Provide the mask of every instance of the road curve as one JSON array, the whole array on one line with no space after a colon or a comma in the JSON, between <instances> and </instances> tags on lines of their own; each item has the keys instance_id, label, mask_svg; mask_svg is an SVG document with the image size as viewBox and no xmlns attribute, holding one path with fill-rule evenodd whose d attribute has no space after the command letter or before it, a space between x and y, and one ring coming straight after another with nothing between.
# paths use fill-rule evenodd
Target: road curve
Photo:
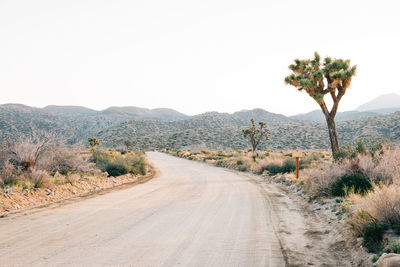
<instances>
[{"instance_id":1,"label":"road curve","mask_svg":"<svg viewBox=\"0 0 400 267\"><path fill-rule=\"evenodd\" d=\"M177 158L161 153L148 153L148 157L158 170L159 175L147 183L54 208L46 209L27 215L14 215L0 219L0 266L170 266L284 266L285 262L272 226L268 203L256 184L247 177L234 172L200 163Z\"/></svg>"}]
</instances>

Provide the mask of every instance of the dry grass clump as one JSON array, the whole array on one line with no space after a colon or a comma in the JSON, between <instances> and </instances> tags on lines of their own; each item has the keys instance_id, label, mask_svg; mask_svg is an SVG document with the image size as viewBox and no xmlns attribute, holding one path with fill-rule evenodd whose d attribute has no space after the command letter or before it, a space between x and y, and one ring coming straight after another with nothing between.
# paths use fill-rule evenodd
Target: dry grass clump
<instances>
[{"instance_id":1,"label":"dry grass clump","mask_svg":"<svg viewBox=\"0 0 400 267\"><path fill-rule=\"evenodd\" d=\"M389 226L394 226L399 225L400 221L400 185L395 184L385 185L375 185L373 191L364 196L357 194L351 194L349 198L353 204L352 210L355 215L350 221L352 226L358 229L362 230L365 225L358 221L360 216L367 218L366 223L370 223L372 221ZM364 215L368 214L368 216Z\"/></svg>"}]
</instances>

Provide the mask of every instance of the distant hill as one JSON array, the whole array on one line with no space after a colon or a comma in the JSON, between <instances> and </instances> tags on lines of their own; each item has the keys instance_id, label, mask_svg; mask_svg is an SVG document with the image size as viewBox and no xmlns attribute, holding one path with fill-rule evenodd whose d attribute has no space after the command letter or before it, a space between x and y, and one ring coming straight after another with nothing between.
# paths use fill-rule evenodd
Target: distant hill
<instances>
[{"instance_id":1,"label":"distant hill","mask_svg":"<svg viewBox=\"0 0 400 267\"><path fill-rule=\"evenodd\" d=\"M210 112L194 116L188 119L170 122L150 121L129 121L106 129L99 132L97 135L103 142L107 146L113 146L123 144L123 141L128 139L135 140L139 138L144 141L140 143L140 147L146 146L146 141L150 138L158 138L158 136L164 136L177 134L186 131L210 133L211 134L218 129L232 129L236 130L248 126L250 123L250 118L255 118L256 121L263 121L267 123L267 125L278 125L284 123L292 122L292 120L282 115L271 113L261 109L254 109L256 110L242 111L231 114L226 113ZM194 139L188 142L196 142L195 137ZM158 144L162 144L162 139L160 139Z\"/></svg>"},{"instance_id":2,"label":"distant hill","mask_svg":"<svg viewBox=\"0 0 400 267\"><path fill-rule=\"evenodd\" d=\"M382 95L360 106L355 110L360 111L377 111L382 110L380 111L388 110L399 111L400 109L400 95L394 94L388 94Z\"/></svg>"},{"instance_id":3,"label":"distant hill","mask_svg":"<svg viewBox=\"0 0 400 267\"><path fill-rule=\"evenodd\" d=\"M336 122L359 119L391 114L395 112L400 111L400 95L394 94L386 94L378 97L371 101L359 106L356 110L352 111L338 112L335 118ZM325 122L325 118L321 110L318 109L307 113L290 116L290 118L294 120L301 121L316 122L321 123Z\"/></svg>"},{"instance_id":4,"label":"distant hill","mask_svg":"<svg viewBox=\"0 0 400 267\"><path fill-rule=\"evenodd\" d=\"M363 112L353 111L347 111L345 112L338 112L335 119L337 123L338 122L343 121L352 120L377 116L381 115L381 113L375 112L371 112L367 111ZM296 115L289 117L295 120L302 121L315 122L322 123L326 121L324 116L321 110L315 110L308 113ZM395 112L393 111L394 112L389 112L388 114Z\"/></svg>"},{"instance_id":5,"label":"distant hill","mask_svg":"<svg viewBox=\"0 0 400 267\"><path fill-rule=\"evenodd\" d=\"M179 112L172 109L163 108L151 109L142 108L129 106L130 107L111 107L100 112L96 115L110 116L120 120L128 121L129 120L151 120L172 121L181 120L189 118L189 116Z\"/></svg>"},{"instance_id":6,"label":"distant hill","mask_svg":"<svg viewBox=\"0 0 400 267\"><path fill-rule=\"evenodd\" d=\"M96 111L80 107L70 106L49 106L43 109L16 104L0 105L0 144L4 144L7 139L16 139L22 136L29 137L36 132L47 133L59 137L58 141L72 145L87 145L87 137L98 136L103 147L122 147L125 140L132 140L134 148L155 149L167 146L181 148L193 148L197 147L215 149L243 149L248 147L248 141L243 138L241 130L250 126L250 118L267 123L267 128L270 133L270 140L261 148L276 149L329 149L329 142L326 124L319 112L311 112L301 120L295 116L290 118L283 115L269 112L261 109L245 110L230 114L226 113L210 112L190 117L170 109L146 109L134 107L111 107L102 111ZM347 142L354 143L358 138L365 137L387 138L395 142L400 142L400 112L382 116L372 112L345 112L338 114L337 126L341 143ZM341 117L347 118L342 122Z\"/></svg>"},{"instance_id":7,"label":"distant hill","mask_svg":"<svg viewBox=\"0 0 400 267\"><path fill-rule=\"evenodd\" d=\"M74 127L74 122L70 119L64 118L62 119L58 116L47 113L40 109L18 104L7 104L3 105L0 105L0 144L4 144L9 139L16 139L19 137L31 137L34 132L39 133L44 133L58 136L70 144L78 142L78 132Z\"/></svg>"},{"instance_id":8,"label":"distant hill","mask_svg":"<svg viewBox=\"0 0 400 267\"><path fill-rule=\"evenodd\" d=\"M151 109L130 106L124 107L111 107L104 110L100 111L93 110L85 107L79 106L59 106L51 105L44 108L43 107L43 111L56 115L70 117L78 118L82 118L91 117L92 119L96 119L96 117L104 118L108 117L115 121L119 122L131 120L153 120L172 121L176 120L187 119L189 116L179 112L172 109L163 108Z\"/></svg>"},{"instance_id":9,"label":"distant hill","mask_svg":"<svg viewBox=\"0 0 400 267\"><path fill-rule=\"evenodd\" d=\"M135 148L155 149L167 146L181 148L194 148L227 149L242 149L249 146L248 141L243 138L241 130L250 124L249 120L254 114L254 110L238 114L219 113L215 112L202 114L186 120L171 122L141 121L132 121L108 128L98 133L98 137L106 147L123 147L123 140L131 140ZM270 141L262 145L261 148L278 149L329 149L329 142L327 128L324 123L298 122L286 118L274 123L264 118L267 123L270 134ZM389 139L395 142L400 142L400 112L390 115L339 122L337 126L341 143L354 143L359 138L366 138L375 137L379 139Z\"/></svg>"},{"instance_id":10,"label":"distant hill","mask_svg":"<svg viewBox=\"0 0 400 267\"><path fill-rule=\"evenodd\" d=\"M132 120L143 120L174 121L190 117L171 109L149 109L133 107L112 107L102 111L97 111L78 106L48 106L44 108L35 108L19 104L5 104L0 106L0 144L4 143L7 138L16 139L21 136L32 136L33 132L39 132L46 133L57 136L68 144L75 144L86 143L87 138L108 127Z\"/></svg>"},{"instance_id":11,"label":"distant hill","mask_svg":"<svg viewBox=\"0 0 400 267\"><path fill-rule=\"evenodd\" d=\"M85 107L79 106L62 106L50 105L45 107L42 110L48 113L55 115L73 117L82 117L87 116L94 115L98 113L99 112Z\"/></svg>"}]
</instances>

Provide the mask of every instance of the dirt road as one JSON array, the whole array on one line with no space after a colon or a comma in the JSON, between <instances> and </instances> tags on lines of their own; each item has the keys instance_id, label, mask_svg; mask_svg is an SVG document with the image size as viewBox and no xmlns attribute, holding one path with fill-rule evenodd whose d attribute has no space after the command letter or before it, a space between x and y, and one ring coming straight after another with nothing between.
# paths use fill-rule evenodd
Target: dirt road
<instances>
[{"instance_id":1,"label":"dirt road","mask_svg":"<svg viewBox=\"0 0 400 267\"><path fill-rule=\"evenodd\" d=\"M271 210L271 202L250 177L227 170L158 153L149 153L148 157L158 170L159 175L147 183L54 208L46 209L27 215L14 215L0 219L0 266L177 266L285 266L285 253L282 253L281 244L277 237L275 222L276 218Z\"/></svg>"}]
</instances>

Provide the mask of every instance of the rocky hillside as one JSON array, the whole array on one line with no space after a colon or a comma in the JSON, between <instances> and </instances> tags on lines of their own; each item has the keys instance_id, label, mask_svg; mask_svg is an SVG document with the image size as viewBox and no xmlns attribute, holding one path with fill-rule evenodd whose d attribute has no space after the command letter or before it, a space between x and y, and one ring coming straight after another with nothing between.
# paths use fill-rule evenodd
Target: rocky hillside
<instances>
[{"instance_id":1,"label":"rocky hillside","mask_svg":"<svg viewBox=\"0 0 400 267\"><path fill-rule=\"evenodd\" d=\"M40 109L17 104L7 104L5 105L0 105L0 144L4 144L9 139L16 139L19 137L29 137L33 135L33 133L44 133L60 137L68 143L70 144L78 142L78 132L74 126L78 126L70 119L65 118L61 120L59 116L53 115L45 112ZM79 126L83 128L83 125Z\"/></svg>"},{"instance_id":2,"label":"rocky hillside","mask_svg":"<svg viewBox=\"0 0 400 267\"><path fill-rule=\"evenodd\" d=\"M35 132L46 133L57 137L65 143L70 144L81 144L86 142L88 137L92 136L104 129L131 120L147 120L170 121L178 120L188 118L188 116L171 109L148 109L132 107L112 107L102 111L96 111L84 107L74 106L48 106L42 109L27 106L19 104L5 104L0 106L0 144L5 142L9 138L16 139L21 136L31 136Z\"/></svg>"},{"instance_id":3,"label":"rocky hillside","mask_svg":"<svg viewBox=\"0 0 400 267\"><path fill-rule=\"evenodd\" d=\"M135 148L158 149L166 146L180 148L243 149L248 147L248 142L242 136L241 130L249 126L250 118L267 123L267 127L270 134L270 142L263 144L263 148L276 149L329 149L329 141L325 122L319 123L307 121L301 121L278 114L271 113L261 109L247 110L230 114L226 113L210 112L184 119L176 120L185 116L173 110L165 109L150 110L132 107L118 108L112 108L99 112L79 107L58 107L52 106L41 109L15 104L8 104L0 106L0 143L4 143L9 138L16 139L21 136L29 137L35 132L47 133L56 136L60 142L75 145L86 145L88 137L97 136L104 147L123 147L124 140L130 140ZM386 138L396 142L400 142L400 112L383 116L376 116L354 120L338 121L337 126L341 143L354 143L357 138Z\"/></svg>"},{"instance_id":4,"label":"rocky hillside","mask_svg":"<svg viewBox=\"0 0 400 267\"><path fill-rule=\"evenodd\" d=\"M363 111L365 112L353 111L348 111L344 112L338 112L335 119L338 122L343 121L354 120L362 118L366 118L378 116L383 114L376 112ZM313 122L324 123L326 122L325 118L321 110L315 110L308 113L291 116L290 118L295 119L293 120L304 121ZM388 112L387 114L394 113L395 111L394 109L392 112Z\"/></svg>"},{"instance_id":5,"label":"rocky hillside","mask_svg":"<svg viewBox=\"0 0 400 267\"><path fill-rule=\"evenodd\" d=\"M240 149L247 148L250 144L242 137L241 129L248 127L250 118L254 115L254 111L245 111L238 116L236 113L231 115L222 113L208 113L185 120L173 122L139 121L126 122L99 132L97 136L105 146L114 147L122 147L125 139L133 142L133 147L138 148L155 149L167 146L179 148L183 147L190 148L229 149ZM262 120L267 122L270 135L270 141L262 145L263 148L276 149L329 149L329 140L325 123L295 122L287 118L281 121L268 122L267 118L258 117L257 121ZM341 143L355 143L358 138L368 138L375 137L381 139L389 139L395 142L400 142L400 112L389 115L341 122L337 125Z\"/></svg>"}]
</instances>

